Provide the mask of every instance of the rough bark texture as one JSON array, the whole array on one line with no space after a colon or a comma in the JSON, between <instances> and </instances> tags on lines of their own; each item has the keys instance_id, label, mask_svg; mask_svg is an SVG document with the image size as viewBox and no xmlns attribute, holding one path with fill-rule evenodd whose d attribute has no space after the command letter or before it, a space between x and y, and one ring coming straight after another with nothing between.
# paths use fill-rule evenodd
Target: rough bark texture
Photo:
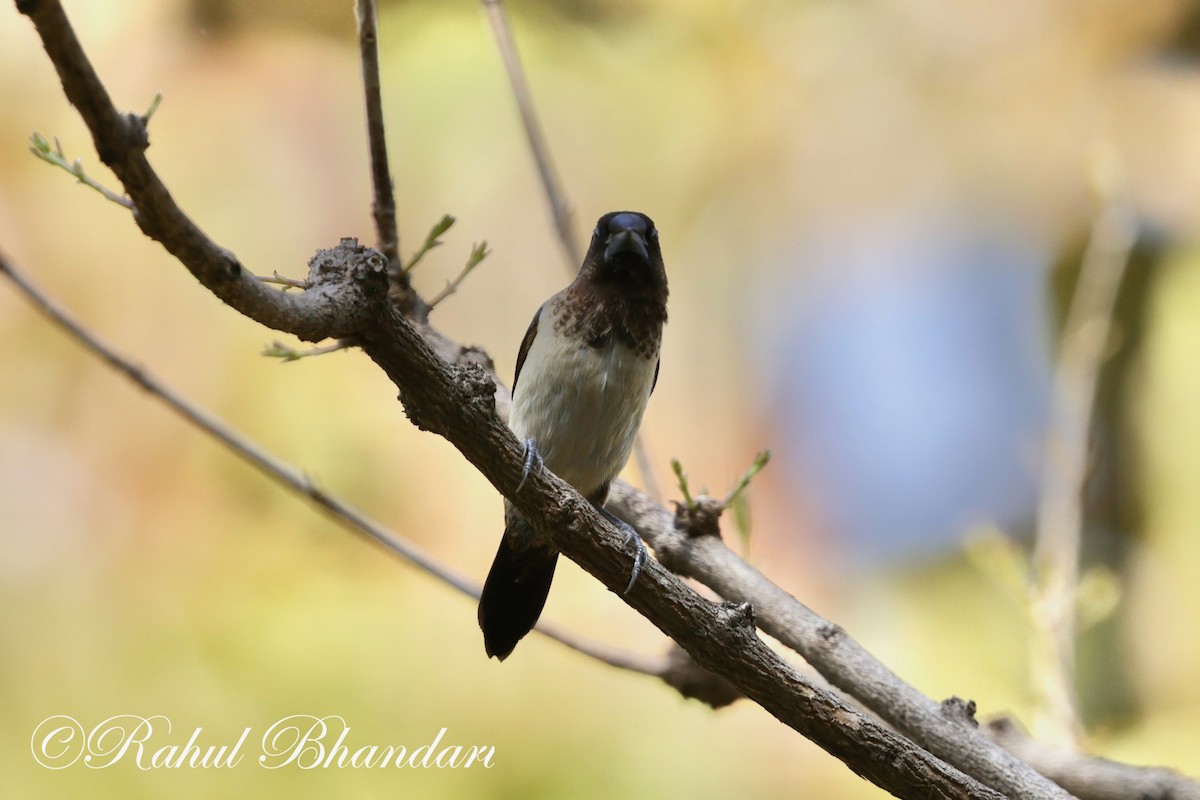
<instances>
[{"instance_id":1,"label":"rough bark texture","mask_svg":"<svg viewBox=\"0 0 1200 800\"><path fill-rule=\"evenodd\" d=\"M617 484L610 504L651 542L662 563L651 562L624 600L672 638L699 664L846 763L851 769L900 798L1061 798L1069 795L980 734L964 702L936 703L903 683L837 626L819 617L733 554L713 535L691 535L705 527L697 521L680 520L626 484ZM454 344L431 327L412 303L397 303L394 297L411 295L411 287L388 283L387 258L351 239L316 255L310 265L310 288L300 293L282 293L255 279L230 252L214 243L178 208L145 157L149 141L143 118L117 112L86 58L57 0L16 0L17 9L31 18L71 100L90 129L102 160L118 176L134 204L137 224L162 245L225 304L267 326L312 341L338 337L358 345L395 382L406 414L419 427L446 437L555 546L619 594L625 587L631 562L618 533L568 485L546 471L532 475L518 495L523 451L501 418L507 413L508 391L498 384L486 353ZM826 677L911 738L866 717L835 694L805 678L757 638L755 624L798 651ZM718 604L703 599L667 569L700 579L732 603Z\"/></svg>"}]
</instances>

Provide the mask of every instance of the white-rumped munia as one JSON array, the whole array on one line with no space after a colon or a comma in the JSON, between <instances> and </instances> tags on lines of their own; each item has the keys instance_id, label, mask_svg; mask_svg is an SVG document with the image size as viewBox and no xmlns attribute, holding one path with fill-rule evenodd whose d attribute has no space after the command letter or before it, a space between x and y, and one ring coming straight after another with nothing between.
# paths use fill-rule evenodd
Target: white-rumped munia
<instances>
[{"instance_id":1,"label":"white-rumped munia","mask_svg":"<svg viewBox=\"0 0 1200 800\"><path fill-rule=\"evenodd\" d=\"M657 380L662 329L667 317L667 282L656 228L650 218L641 213L624 211L605 214L599 221L578 275L568 287L545 302L536 313L518 351L509 425L526 447L525 476L543 465L575 488L624 533L636 552L628 589L632 587L647 556L644 545L633 529L603 509L610 487L628 459L646 405ZM545 604L559 554L550 543L540 539L506 500L504 535L482 592L478 615L487 654L503 660L536 622Z\"/></svg>"}]
</instances>

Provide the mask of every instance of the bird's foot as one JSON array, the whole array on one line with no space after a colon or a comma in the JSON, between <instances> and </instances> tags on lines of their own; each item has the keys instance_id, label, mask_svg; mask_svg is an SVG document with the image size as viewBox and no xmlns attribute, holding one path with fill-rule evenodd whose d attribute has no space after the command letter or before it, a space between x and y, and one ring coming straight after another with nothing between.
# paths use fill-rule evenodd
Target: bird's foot
<instances>
[{"instance_id":1,"label":"bird's foot","mask_svg":"<svg viewBox=\"0 0 1200 800\"><path fill-rule=\"evenodd\" d=\"M634 586L642 569L649 557L645 544L633 527L601 506L598 512L624 534L624 543L626 547L632 545L634 549L634 560L630 580L623 594L627 594Z\"/></svg>"},{"instance_id":2,"label":"bird's foot","mask_svg":"<svg viewBox=\"0 0 1200 800\"><path fill-rule=\"evenodd\" d=\"M529 477L535 469L540 471L543 467L543 459L537 447L536 440L530 437L522 442L524 450L524 459L522 475L521 479L515 491L520 492Z\"/></svg>"}]
</instances>

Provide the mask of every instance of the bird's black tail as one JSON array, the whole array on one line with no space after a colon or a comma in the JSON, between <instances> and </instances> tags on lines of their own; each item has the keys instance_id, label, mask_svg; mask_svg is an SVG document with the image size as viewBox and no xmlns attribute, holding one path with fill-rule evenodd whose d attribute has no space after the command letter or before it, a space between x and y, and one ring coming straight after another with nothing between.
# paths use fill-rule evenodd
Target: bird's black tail
<instances>
[{"instance_id":1,"label":"bird's black tail","mask_svg":"<svg viewBox=\"0 0 1200 800\"><path fill-rule=\"evenodd\" d=\"M509 522L483 589L478 610L478 621L483 632L486 655L503 660L510 654L517 644L535 625L542 611L550 589L558 557L557 551L537 541L531 531L513 529L528 524L518 518Z\"/></svg>"}]
</instances>

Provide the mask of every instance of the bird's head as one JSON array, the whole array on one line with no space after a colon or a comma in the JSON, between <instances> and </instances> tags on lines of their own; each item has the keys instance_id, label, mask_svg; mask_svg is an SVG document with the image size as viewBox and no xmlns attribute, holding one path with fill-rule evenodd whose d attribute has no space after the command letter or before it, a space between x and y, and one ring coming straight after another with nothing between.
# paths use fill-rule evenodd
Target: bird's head
<instances>
[{"instance_id":1,"label":"bird's head","mask_svg":"<svg viewBox=\"0 0 1200 800\"><path fill-rule=\"evenodd\" d=\"M666 278L657 230L649 217L639 212L619 211L609 213L601 217L594 231L583 267L595 280L630 287L665 288Z\"/></svg>"}]
</instances>

